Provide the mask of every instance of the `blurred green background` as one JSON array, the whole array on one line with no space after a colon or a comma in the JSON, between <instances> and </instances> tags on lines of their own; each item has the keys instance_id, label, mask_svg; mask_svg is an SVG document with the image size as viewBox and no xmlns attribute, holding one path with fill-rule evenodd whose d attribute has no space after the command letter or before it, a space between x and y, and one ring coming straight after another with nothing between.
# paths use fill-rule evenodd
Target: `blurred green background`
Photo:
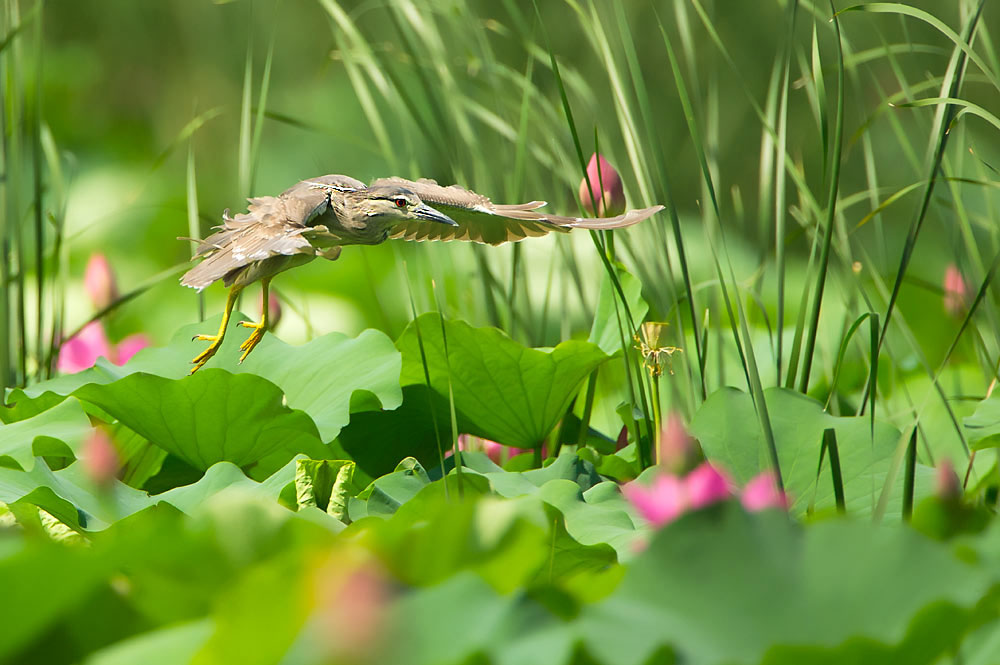
<instances>
[{"instance_id":1,"label":"blurred green background","mask_svg":"<svg viewBox=\"0 0 1000 665\"><path fill-rule=\"evenodd\" d=\"M36 102L48 155L39 173L46 218L65 222L64 245L56 258L51 225L45 227L47 279L59 263L65 272L53 288L67 294L64 330L71 331L94 314L80 282L89 255L105 252L118 275L121 292L152 283L152 287L105 318L111 339L142 331L164 344L176 329L199 318L198 296L175 281L190 253L188 207L195 203L202 238L227 210L242 211L245 196L276 194L302 178L341 172L365 180L395 174L463 184L502 202L545 198L557 213L577 213L581 164L597 146L622 174L630 207L669 202L678 210L700 325L708 324L710 387L744 382L718 287L715 257L734 267L766 385L775 384L777 337L784 367L807 293L814 289L806 267L824 221L837 94L837 45L829 5L798 2L792 31L788 3L680 1L605 3L488 1L286 2L268 0L43 4L9 1L3 6L8 31L20 26L5 55L8 137L21 133L21 155L8 152L7 221L11 239L20 234L23 257L32 257L32 120ZM940 29L917 17L848 11L840 16L845 69L843 149L833 247L819 330L816 385L828 388L845 329L865 311L883 312L926 177L936 109L889 105L938 95L955 45ZM419 312L436 309L476 325L496 324L521 342L540 346L587 334L604 272L590 237L576 233L501 247L391 242L378 247L348 248L334 265L319 260L276 279L285 312L276 334L294 344L334 330L352 335L372 326L396 337L411 318L410 292ZM996 128L968 114L953 125L941 172L903 287L887 350L892 376L925 381L956 333L961 321L944 315L941 284L946 265L957 264L973 292L1000 246L996 223L998 144ZM693 338L670 216L665 212L643 225L616 234L617 258L641 280L651 319L672 322L670 344L686 349L675 388L691 409ZM675 51L718 200L717 223L665 45ZM995 76L970 63L960 93L987 110L1000 108ZM974 2L902 4L960 32ZM857 397L865 378L865 343L858 337L840 386ZM956 350L958 360L979 360L987 379L997 343L988 333ZM974 42L982 61L996 71L992 10L987 6ZM550 55L558 62L583 154L578 156ZM221 310L225 291L215 284L205 291L207 316ZM26 339L33 345L33 297L26 298ZM244 293L241 310L256 316L256 288ZM985 386L955 381L955 393L981 394ZM999 319L990 299L981 314L991 327ZM35 264L25 259L22 274L30 290ZM777 140L785 141L785 171L778 164ZM786 109L782 68L789 56Z\"/></svg>"},{"instance_id":2,"label":"blurred green background","mask_svg":"<svg viewBox=\"0 0 1000 665\"><path fill-rule=\"evenodd\" d=\"M460 181L495 198L546 198L561 212L576 212L574 194L580 175L543 44L546 36L563 69L576 122L589 155L596 127L603 151L623 174L632 206L663 200L664 192L655 181L642 190L621 126L616 87L629 87L612 3L540 2L541 24L527 2L342 2L338 6L360 31L363 50L331 15L332 2L203 2L140 3L110 0L100 3L62 3L44 6L42 114L67 162L67 225L71 275L78 278L91 251L107 253L125 290L188 257L189 247L174 238L187 235L184 128L196 118L209 116L191 137L203 234L226 209L243 210L238 174L241 99L248 53L256 105L269 48L274 47L264 121L249 194L275 194L300 179L331 172L350 174L364 180L391 174ZM741 87L764 105L773 66L783 48L784 2L704 4L740 71L728 69L688 2L625 2L621 7L648 92L657 136L645 146L648 154L660 151L672 178L678 209L696 223L704 204L702 178L678 103L658 20L679 51L690 50L690 82L717 131L710 146L718 170L720 202L732 215L736 198L744 209L723 222L731 243L746 238L748 259L773 250L772 215L757 219L762 128ZM928 25L894 16L846 15L843 33L858 62L883 44L910 44L890 58L872 54L847 84L843 195L868 188L858 131L867 130L877 164L878 186L891 192L917 180L932 109L886 109L885 98L902 87L893 69L900 68L912 87L942 71L949 49L945 39ZM458 273L447 277L459 313L485 324L472 247L389 247L349 249L335 266L320 261L283 276L275 285L319 332L380 327L395 335L410 316L403 284L393 265L402 256L421 266L453 260ZM176 327L197 317L196 296L169 279L126 306L110 321L116 336L142 329L163 342ZM438 111L425 90L426 70L439 61L447 65L452 90L438 91L482 145L442 144L413 121L400 122L398 98L405 95L425 117ZM788 151L818 193L822 189L823 165L813 109L793 63L788 120ZM881 215L883 234L871 223L851 235L851 242L871 247L876 270L890 275L915 204L913 195ZM934 284L961 242L941 208L931 214L930 233L920 246L913 273ZM371 104L382 109L386 144L382 146L344 64L369 49L393 68L377 86L368 81ZM539 96L531 100L525 129L528 151L521 157L518 138L500 135L485 114L517 130L523 97L515 76L529 70ZM827 18L805 4L798 18L799 58L805 59L811 31L818 29L821 48L833 49ZM994 129L972 120L963 145L988 163L1000 163ZM523 251L543 265L529 271L530 280L545 282L555 240L534 241ZM916 3L955 26L960 3ZM500 275L509 270L509 248L479 252ZM585 36L594 29L592 14L606 22L608 54ZM843 212L848 231L873 208L865 199ZM788 245L793 254L808 252L809 238L791 223ZM969 84L970 97L996 109L997 91ZM290 316L278 333L299 342L310 333ZM70 298L70 323L90 315L84 297ZM695 273L711 279L705 252L692 252ZM964 202L972 212L982 212L987 198L973 190ZM221 307L222 289L208 288L208 312ZM538 163L534 150L551 155L551 169ZM678 32L678 13L685 15L691 33ZM913 157L900 145L897 131L908 137ZM406 47L437 42L441 52ZM512 178L518 158L524 162L520 179ZM590 241L577 237L581 254Z\"/></svg>"}]
</instances>

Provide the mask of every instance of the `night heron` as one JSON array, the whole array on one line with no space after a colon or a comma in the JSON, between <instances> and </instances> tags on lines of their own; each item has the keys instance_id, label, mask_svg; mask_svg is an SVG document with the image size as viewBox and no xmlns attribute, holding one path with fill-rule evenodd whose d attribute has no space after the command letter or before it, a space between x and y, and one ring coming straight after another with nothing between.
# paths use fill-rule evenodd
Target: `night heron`
<instances>
[{"instance_id":1,"label":"night heron","mask_svg":"<svg viewBox=\"0 0 1000 665\"><path fill-rule=\"evenodd\" d=\"M551 215L536 211L546 203L542 201L511 205L493 204L488 198L455 185L446 187L426 179L411 181L395 177L376 180L369 186L349 176L327 175L299 182L276 197L251 198L248 212L230 217L227 210L217 232L200 242L193 258L204 259L181 278L181 284L200 290L220 279L230 289L220 327L216 335L197 335L194 339L212 342L209 347L193 359L192 374L203 366L220 348L239 292L251 283L261 280L263 292L263 310L260 323L241 321L240 325L253 330L241 346L241 363L261 340L268 324L268 286L274 275L320 257L335 261L344 245L375 245L393 237L408 240L464 240L494 245L576 228L605 230L629 226L645 219L664 208L659 205L607 218L585 218Z\"/></svg>"}]
</instances>

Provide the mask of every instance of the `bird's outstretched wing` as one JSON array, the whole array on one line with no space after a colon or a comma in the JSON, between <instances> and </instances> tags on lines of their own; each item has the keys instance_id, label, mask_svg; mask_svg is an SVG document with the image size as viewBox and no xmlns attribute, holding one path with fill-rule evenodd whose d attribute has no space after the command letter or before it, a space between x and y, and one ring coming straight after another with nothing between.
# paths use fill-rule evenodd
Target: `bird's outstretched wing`
<instances>
[{"instance_id":1,"label":"bird's outstretched wing","mask_svg":"<svg viewBox=\"0 0 1000 665\"><path fill-rule=\"evenodd\" d=\"M232 217L226 212L223 216L223 222L216 233L201 241L194 258L202 258L201 262L181 277L181 284L200 290L220 279L224 279L227 287L240 269L255 262L279 255L289 255L313 252L312 247L302 233L308 226L291 221L290 217L297 216L299 211L290 208L290 201L279 197L262 197L250 200L249 211Z\"/></svg>"},{"instance_id":2,"label":"bird's outstretched wing","mask_svg":"<svg viewBox=\"0 0 1000 665\"><path fill-rule=\"evenodd\" d=\"M276 256L315 253L308 239L314 221L326 212L329 205L331 191L353 191L365 189L364 183L348 176L340 175L326 175L296 183L277 197L269 196L249 199L248 212L231 217L226 210L223 216L223 224L217 227L217 232L200 242L193 258L202 258L202 262L181 277L181 284L200 290L219 279L224 279L227 286L234 280L240 268Z\"/></svg>"},{"instance_id":3,"label":"bird's outstretched wing","mask_svg":"<svg viewBox=\"0 0 1000 665\"><path fill-rule=\"evenodd\" d=\"M552 231L567 232L574 228L582 228L606 230L626 227L639 222L662 210L663 206L628 211L620 216L608 218L584 218L553 215L538 211L546 202L539 201L510 205L494 204L486 197L456 185L442 186L432 180L424 179L412 181L394 177L374 181L373 185L397 185L410 189L426 204L451 217L459 225L427 224L418 220L401 222L392 228L389 237L415 241L434 240L463 240L495 245L544 235Z\"/></svg>"}]
</instances>

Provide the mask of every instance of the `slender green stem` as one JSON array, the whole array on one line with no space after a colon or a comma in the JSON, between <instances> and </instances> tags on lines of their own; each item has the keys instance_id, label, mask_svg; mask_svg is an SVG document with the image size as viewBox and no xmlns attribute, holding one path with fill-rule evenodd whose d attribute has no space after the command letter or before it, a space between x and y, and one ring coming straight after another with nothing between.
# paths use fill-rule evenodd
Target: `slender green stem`
<instances>
[{"instance_id":1,"label":"slender green stem","mask_svg":"<svg viewBox=\"0 0 1000 665\"><path fill-rule=\"evenodd\" d=\"M445 367L447 372L451 430L451 439L453 446L453 454L455 462L455 470L457 479L459 498L464 497L463 474L463 461L458 439L457 415L456 411L447 335L443 310L436 283L432 278L431 284L435 299L437 304L442 337L443 351L445 358Z\"/></svg>"},{"instance_id":2,"label":"slender green stem","mask_svg":"<svg viewBox=\"0 0 1000 665\"><path fill-rule=\"evenodd\" d=\"M833 487L837 511L842 514L846 514L846 506L843 481L836 432L835 428L828 428L824 430L823 441L823 446L826 452L829 454Z\"/></svg>"},{"instance_id":3,"label":"slender green stem","mask_svg":"<svg viewBox=\"0 0 1000 665\"><path fill-rule=\"evenodd\" d=\"M808 332L805 338L805 347L802 360L803 364L798 391L803 393L807 392L818 330L820 313L828 270L836 213L836 206L840 179L844 114L844 60L839 21L832 0L830 5L834 15L833 20L837 44L838 83L836 116L828 191L823 242L820 255L815 292L813 296Z\"/></svg>"},{"instance_id":4,"label":"slender green stem","mask_svg":"<svg viewBox=\"0 0 1000 665\"><path fill-rule=\"evenodd\" d=\"M585 444L593 407L595 397L598 374L599 369L594 369L588 378L585 397L584 408L580 420L580 427L578 433L576 445L579 447Z\"/></svg>"},{"instance_id":5,"label":"slender green stem","mask_svg":"<svg viewBox=\"0 0 1000 665\"><path fill-rule=\"evenodd\" d=\"M402 262L404 276L411 307L411 312L423 369L428 401L427 407L430 414L434 431L436 446L438 450L440 463L443 475L445 468L445 453L441 443L441 436L437 416L432 397L433 390L429 373L429 369L418 318L413 292L412 283L409 278L406 260ZM448 483L444 482L445 498L449 499Z\"/></svg>"},{"instance_id":6,"label":"slender green stem","mask_svg":"<svg viewBox=\"0 0 1000 665\"><path fill-rule=\"evenodd\" d=\"M916 459L916 447L918 431L918 427L914 426L906 451L904 474L902 517L904 521L909 521L912 515L914 499L914 486Z\"/></svg>"}]
</instances>

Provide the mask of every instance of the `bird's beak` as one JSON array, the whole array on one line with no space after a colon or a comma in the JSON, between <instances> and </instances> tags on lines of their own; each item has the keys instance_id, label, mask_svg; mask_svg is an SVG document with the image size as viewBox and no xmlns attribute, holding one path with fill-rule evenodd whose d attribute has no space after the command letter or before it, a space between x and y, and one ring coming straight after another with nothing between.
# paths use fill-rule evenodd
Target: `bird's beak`
<instances>
[{"instance_id":1,"label":"bird's beak","mask_svg":"<svg viewBox=\"0 0 1000 665\"><path fill-rule=\"evenodd\" d=\"M413 211L414 216L422 220L437 222L452 226L460 226L452 218L421 202Z\"/></svg>"}]
</instances>

